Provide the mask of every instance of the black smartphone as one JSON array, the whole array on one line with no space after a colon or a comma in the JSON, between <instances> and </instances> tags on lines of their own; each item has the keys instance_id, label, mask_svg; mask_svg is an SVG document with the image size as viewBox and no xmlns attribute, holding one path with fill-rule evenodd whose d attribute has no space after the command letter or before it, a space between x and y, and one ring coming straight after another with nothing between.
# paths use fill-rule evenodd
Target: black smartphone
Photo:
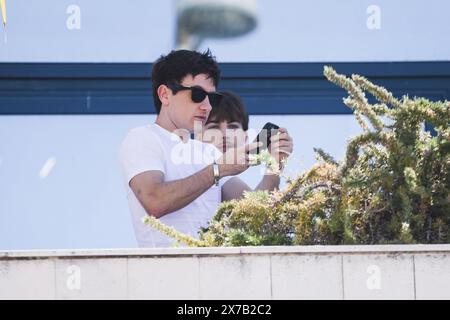
<instances>
[{"instance_id":1,"label":"black smartphone","mask_svg":"<svg viewBox=\"0 0 450 320\"><path fill-rule=\"evenodd\" d=\"M270 140L272 135L273 134L277 134L277 130L279 129L279 126L270 122L267 122L259 133L254 141L255 142L263 142L263 144L261 147L257 147L256 152L256 154L258 154L263 150L268 148L271 142Z\"/></svg>"}]
</instances>

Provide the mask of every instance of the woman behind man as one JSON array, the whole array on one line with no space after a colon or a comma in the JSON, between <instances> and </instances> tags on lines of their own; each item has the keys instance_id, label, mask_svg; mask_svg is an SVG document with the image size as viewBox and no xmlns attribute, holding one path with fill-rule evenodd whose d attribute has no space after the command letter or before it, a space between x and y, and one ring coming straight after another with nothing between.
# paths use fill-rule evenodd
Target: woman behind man
<instances>
[{"instance_id":1,"label":"woman behind man","mask_svg":"<svg viewBox=\"0 0 450 320\"><path fill-rule=\"evenodd\" d=\"M238 147L247 142L247 133L249 121L249 117L242 101L238 96L230 92L221 92L222 96L220 104L212 109L205 125L202 138L203 142L214 144L222 153L225 153L227 149Z\"/></svg>"},{"instance_id":2,"label":"woman behind man","mask_svg":"<svg viewBox=\"0 0 450 320\"><path fill-rule=\"evenodd\" d=\"M219 105L213 108L205 125L202 136L199 138L204 142L213 144L223 153L229 149L238 147L248 142L248 132L249 117L244 104L238 96L231 92L221 92L223 97ZM281 161L292 153L293 147L292 139L288 134L286 129L280 127L278 135L272 136L269 152ZM266 190L271 191L279 188L280 179L279 176L272 174L266 174L254 190ZM237 190L243 188L248 191L253 191L247 184L236 176L229 180L235 185Z\"/></svg>"}]
</instances>

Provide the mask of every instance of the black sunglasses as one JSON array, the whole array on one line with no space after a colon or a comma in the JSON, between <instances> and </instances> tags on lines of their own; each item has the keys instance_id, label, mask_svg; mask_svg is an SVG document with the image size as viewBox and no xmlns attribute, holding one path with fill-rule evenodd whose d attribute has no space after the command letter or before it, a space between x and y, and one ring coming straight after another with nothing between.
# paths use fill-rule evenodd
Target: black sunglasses
<instances>
[{"instance_id":1,"label":"black sunglasses","mask_svg":"<svg viewBox=\"0 0 450 320\"><path fill-rule=\"evenodd\" d=\"M191 98L193 102L198 103L203 102L207 96L212 107L216 107L220 102L222 98L222 94L215 92L208 92L206 91L202 88L198 86L186 87L181 85L175 84L167 84L167 85L173 92L175 94L179 91L186 90L190 90L191 92Z\"/></svg>"}]
</instances>

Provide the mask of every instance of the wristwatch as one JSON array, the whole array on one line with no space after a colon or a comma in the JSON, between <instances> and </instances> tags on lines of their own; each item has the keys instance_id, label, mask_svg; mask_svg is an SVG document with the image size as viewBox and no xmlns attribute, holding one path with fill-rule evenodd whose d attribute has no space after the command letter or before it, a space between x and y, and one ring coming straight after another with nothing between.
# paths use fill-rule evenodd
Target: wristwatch
<instances>
[{"instance_id":1,"label":"wristwatch","mask_svg":"<svg viewBox=\"0 0 450 320\"><path fill-rule=\"evenodd\" d=\"M213 166L214 178L214 182L216 186L219 186L220 173L219 172L219 166L214 160Z\"/></svg>"}]
</instances>

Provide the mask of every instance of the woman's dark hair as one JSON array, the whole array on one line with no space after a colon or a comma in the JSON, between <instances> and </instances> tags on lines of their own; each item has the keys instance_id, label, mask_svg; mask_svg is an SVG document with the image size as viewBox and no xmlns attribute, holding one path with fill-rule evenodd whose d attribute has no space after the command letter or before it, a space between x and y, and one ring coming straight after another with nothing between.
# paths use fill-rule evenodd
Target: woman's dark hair
<instances>
[{"instance_id":1,"label":"woman's dark hair","mask_svg":"<svg viewBox=\"0 0 450 320\"><path fill-rule=\"evenodd\" d=\"M214 107L211 111L207 122L217 122L219 123L223 121L232 122L237 122L241 123L244 131L248 130L249 117L246 111L245 105L241 99L235 94L231 92L227 91L221 91L222 97L220 102L218 106Z\"/></svg>"},{"instance_id":2,"label":"woman's dark hair","mask_svg":"<svg viewBox=\"0 0 450 320\"><path fill-rule=\"evenodd\" d=\"M220 77L220 70L217 63L210 50L209 49L203 53L201 53L194 51L184 50L172 51L166 56L163 55L154 63L152 73L152 90L155 107L158 115L160 113L161 107L161 103L157 91L160 85L170 83L180 84L184 77L191 75L194 77L200 74L205 74L212 79L215 87L217 88Z\"/></svg>"}]
</instances>

